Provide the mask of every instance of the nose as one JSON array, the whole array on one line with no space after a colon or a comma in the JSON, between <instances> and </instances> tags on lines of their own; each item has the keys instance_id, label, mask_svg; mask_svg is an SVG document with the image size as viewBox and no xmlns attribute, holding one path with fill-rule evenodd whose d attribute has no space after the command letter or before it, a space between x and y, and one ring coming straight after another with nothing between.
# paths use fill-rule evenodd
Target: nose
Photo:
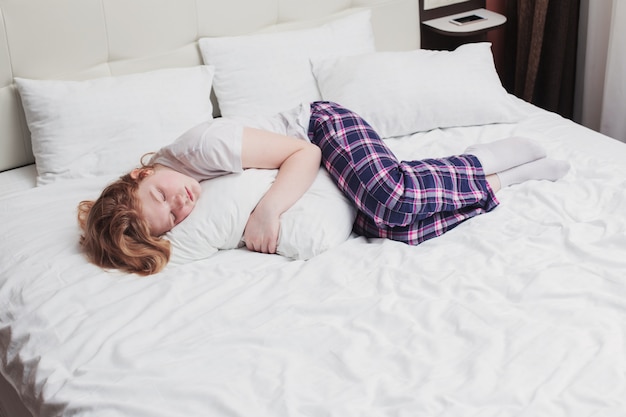
<instances>
[{"instance_id":1,"label":"nose","mask_svg":"<svg viewBox=\"0 0 626 417\"><path fill-rule=\"evenodd\" d=\"M177 211L181 209L185 206L186 201L186 197L180 194L175 194L171 202L171 208L173 211Z\"/></svg>"}]
</instances>

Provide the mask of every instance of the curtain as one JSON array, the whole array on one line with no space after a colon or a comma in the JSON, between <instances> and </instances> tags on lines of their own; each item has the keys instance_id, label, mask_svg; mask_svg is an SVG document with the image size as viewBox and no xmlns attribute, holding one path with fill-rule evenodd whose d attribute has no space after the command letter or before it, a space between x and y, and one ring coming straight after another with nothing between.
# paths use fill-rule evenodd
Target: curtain
<instances>
[{"instance_id":1,"label":"curtain","mask_svg":"<svg viewBox=\"0 0 626 417\"><path fill-rule=\"evenodd\" d=\"M505 44L505 58L503 84L508 91L523 99L548 110L556 112L568 118L573 117L576 68L576 55L578 32L579 0L509 0L506 7L507 25Z\"/></svg>"},{"instance_id":2,"label":"curtain","mask_svg":"<svg viewBox=\"0 0 626 417\"><path fill-rule=\"evenodd\" d=\"M605 134L626 143L626 20L626 1L622 0L613 1L606 66L603 101L602 105L600 131Z\"/></svg>"},{"instance_id":3,"label":"curtain","mask_svg":"<svg viewBox=\"0 0 626 417\"><path fill-rule=\"evenodd\" d=\"M574 120L590 128L622 141L626 142L626 79L626 45L623 41L626 37L626 0L581 0L580 41L576 104Z\"/></svg>"}]
</instances>

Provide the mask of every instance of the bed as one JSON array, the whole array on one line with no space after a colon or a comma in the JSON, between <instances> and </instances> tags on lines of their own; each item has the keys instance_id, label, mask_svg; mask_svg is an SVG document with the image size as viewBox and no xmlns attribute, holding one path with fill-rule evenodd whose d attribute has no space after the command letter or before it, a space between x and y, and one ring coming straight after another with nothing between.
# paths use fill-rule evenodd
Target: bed
<instances>
[{"instance_id":1,"label":"bed","mask_svg":"<svg viewBox=\"0 0 626 417\"><path fill-rule=\"evenodd\" d=\"M412 0L310 1L93 1L0 0L0 214L0 413L1 417L50 416L518 416L622 416L626 414L626 163L626 145L502 92L485 43L450 52L419 51L418 4ZM469 145L517 135L540 140L550 157L571 162L570 172L557 182L532 181L499 191L500 206L418 246L351 234L351 212L323 175L284 226L282 255L257 254L240 247L237 225L243 203L231 197L232 190L258 190L272 182L271 172L260 172L253 182L228 176L212 190L220 217L172 236L173 260L163 272L146 277L101 269L87 262L78 245L77 202L97 197L101 188L135 163L146 147L157 147L202 118L272 111L290 102L317 98L349 103L370 117L400 159L414 159L459 154Z\"/></svg>"}]
</instances>

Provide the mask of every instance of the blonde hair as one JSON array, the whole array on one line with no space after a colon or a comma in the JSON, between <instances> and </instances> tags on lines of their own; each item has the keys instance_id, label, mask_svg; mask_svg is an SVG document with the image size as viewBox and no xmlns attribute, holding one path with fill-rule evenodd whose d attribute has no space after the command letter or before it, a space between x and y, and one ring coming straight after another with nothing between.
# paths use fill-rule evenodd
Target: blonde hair
<instances>
[{"instance_id":1,"label":"blonde hair","mask_svg":"<svg viewBox=\"0 0 626 417\"><path fill-rule=\"evenodd\" d=\"M150 235L149 224L141 217L141 209L140 202L136 194L140 181L148 175L149 166L142 166L136 179L128 173L105 188L98 199L94 201L81 201L78 206L78 221L83 233L80 239L80 243L90 261L103 268L112 268L145 276L159 272L165 267L170 257L170 242L164 239Z\"/></svg>"}]
</instances>

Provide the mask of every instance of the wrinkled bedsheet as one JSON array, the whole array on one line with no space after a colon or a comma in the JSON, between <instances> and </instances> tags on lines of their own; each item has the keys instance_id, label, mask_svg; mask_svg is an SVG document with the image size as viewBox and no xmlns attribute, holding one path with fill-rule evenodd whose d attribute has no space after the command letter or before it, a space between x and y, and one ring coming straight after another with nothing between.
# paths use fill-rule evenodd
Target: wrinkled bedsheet
<instances>
[{"instance_id":1,"label":"wrinkled bedsheet","mask_svg":"<svg viewBox=\"0 0 626 417\"><path fill-rule=\"evenodd\" d=\"M207 260L170 268L160 274L146 278L101 270L87 263L79 249L75 205L82 199L95 198L108 179L94 178L12 193L0 200L0 370L22 395L25 405L37 415L90 417L297 416L500 416L626 416L626 145L520 102L529 116L520 124L443 129L387 141L403 160L460 153L469 145L517 134L541 140L551 157L572 161L572 170L559 182L534 181L508 188L498 194L501 205L491 213L470 220L441 237L413 248L396 242L354 236L339 247L307 261L294 261L275 255L254 254L244 249L222 251Z\"/></svg>"}]
</instances>

